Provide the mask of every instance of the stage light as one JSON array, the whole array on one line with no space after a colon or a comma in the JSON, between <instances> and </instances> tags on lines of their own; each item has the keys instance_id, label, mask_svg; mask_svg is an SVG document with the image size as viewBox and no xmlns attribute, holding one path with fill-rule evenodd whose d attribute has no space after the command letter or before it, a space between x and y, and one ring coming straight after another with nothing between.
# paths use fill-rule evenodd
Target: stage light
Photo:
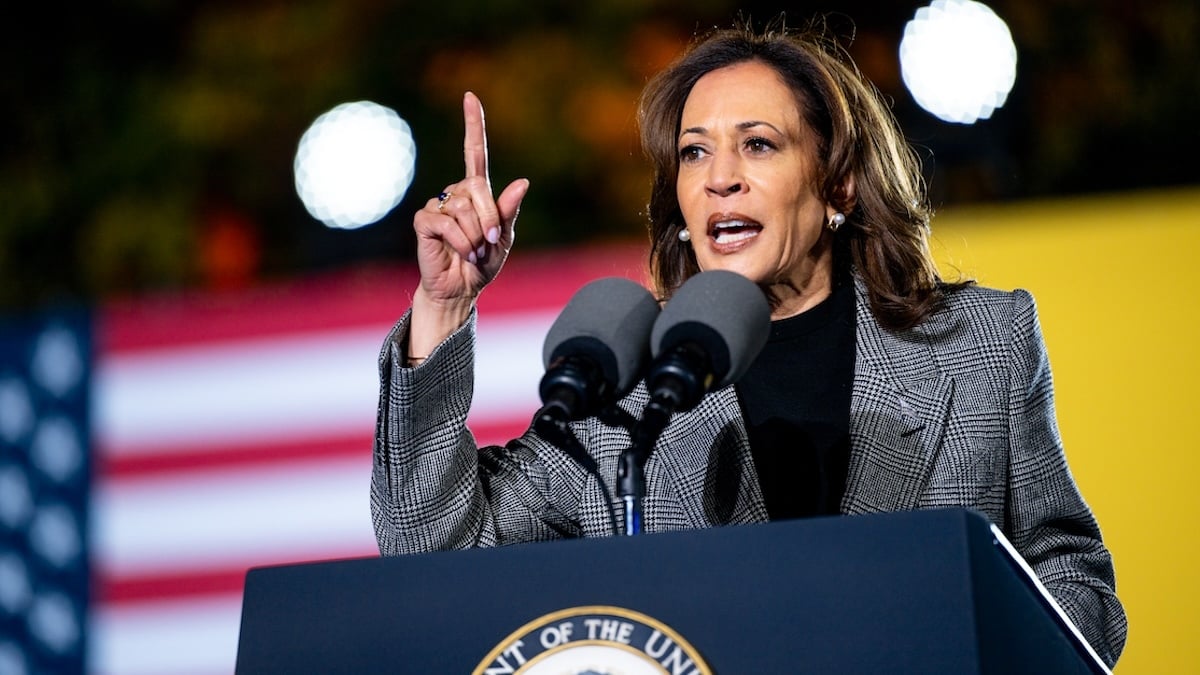
<instances>
[{"instance_id":1,"label":"stage light","mask_svg":"<svg viewBox=\"0 0 1200 675\"><path fill-rule=\"evenodd\" d=\"M904 82L920 106L944 121L966 124L989 118L995 110L1003 105L1015 81L1016 49L1007 25L987 6L972 0L936 0L928 6L921 8L906 25L900 48L901 71Z\"/></svg>"},{"instance_id":2,"label":"stage light","mask_svg":"<svg viewBox=\"0 0 1200 675\"><path fill-rule=\"evenodd\" d=\"M359 101L339 105L318 117L301 137L294 164L295 184L298 195L312 216L331 228L354 229L376 222L398 204L411 184L414 173L416 148L409 125L393 110L369 101Z\"/></svg>"}]
</instances>

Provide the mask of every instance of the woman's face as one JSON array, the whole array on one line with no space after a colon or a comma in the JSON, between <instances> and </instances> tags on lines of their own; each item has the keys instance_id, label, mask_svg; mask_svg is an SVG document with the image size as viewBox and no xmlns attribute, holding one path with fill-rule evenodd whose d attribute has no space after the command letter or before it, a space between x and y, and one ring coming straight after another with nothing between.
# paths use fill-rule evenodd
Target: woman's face
<instances>
[{"instance_id":1,"label":"woman's face","mask_svg":"<svg viewBox=\"0 0 1200 675\"><path fill-rule=\"evenodd\" d=\"M757 283L769 285L780 304L773 313L774 319L799 313L826 298L832 286L832 235L825 236L824 222L834 211L816 193L816 135L803 120L793 94L770 66L751 60L709 72L697 81L684 104L678 148L680 160L676 186L677 196L699 267L704 271L722 269L737 272Z\"/></svg>"}]
</instances>

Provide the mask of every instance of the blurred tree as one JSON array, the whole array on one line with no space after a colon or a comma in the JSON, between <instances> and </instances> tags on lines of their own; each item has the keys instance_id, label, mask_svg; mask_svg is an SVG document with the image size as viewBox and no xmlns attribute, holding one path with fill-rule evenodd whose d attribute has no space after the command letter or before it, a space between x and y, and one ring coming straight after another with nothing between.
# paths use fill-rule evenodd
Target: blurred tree
<instances>
[{"instance_id":1,"label":"blurred tree","mask_svg":"<svg viewBox=\"0 0 1200 675\"><path fill-rule=\"evenodd\" d=\"M1200 81L1195 64L1200 62L1200 4L1183 0L1143 0L1134 4L1118 0L1058 0L1052 3L1027 3L1011 0L1000 7L1013 24L1022 63L1018 77L1026 81L1024 107L1017 112L1024 121L1025 134L1019 141L1023 192L1038 195L1091 192L1197 183L1200 179L1195 163L1185 160L1200 153L1200 132L1194 123L1200 116Z\"/></svg>"},{"instance_id":2,"label":"blurred tree","mask_svg":"<svg viewBox=\"0 0 1200 675\"><path fill-rule=\"evenodd\" d=\"M641 234L648 176L636 141L634 101L645 80L675 56L694 34L741 17L760 25L778 16L777 3L721 0L632 0L569 4L520 0L417 2L330 0L165 3L129 0L62 10L46 5L28 6L25 18L0 24L0 101L11 127L0 148L0 308L206 284L216 289L362 262L402 259L411 254L411 215L431 196L462 175L460 97L467 88L479 93L487 108L494 180L498 186L522 175L532 180L519 231L522 248ZM1200 150L1193 121L1200 112L1200 80L1193 73L1199 54L1200 9L1193 0L1050 0L1040 3L1000 0L991 4L1010 23L1020 52L1017 89L992 119L969 128L942 124L916 108L900 80L895 52L905 23L922 1L843 0L828 18L866 74L893 103L896 114L925 157L938 203L1198 183L1200 168L1185 158ZM311 120L338 103L366 98L395 108L414 129L418 149L416 179L402 203L378 224L352 232L328 230L309 217L294 194L292 166L297 141ZM826 4L793 3L787 21L798 26Z\"/></svg>"}]
</instances>

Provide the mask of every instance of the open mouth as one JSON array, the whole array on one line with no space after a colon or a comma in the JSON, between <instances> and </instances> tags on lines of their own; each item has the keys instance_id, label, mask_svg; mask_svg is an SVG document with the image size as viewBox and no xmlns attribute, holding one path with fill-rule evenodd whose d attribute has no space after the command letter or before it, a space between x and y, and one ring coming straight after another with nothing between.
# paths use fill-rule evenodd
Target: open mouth
<instances>
[{"instance_id":1,"label":"open mouth","mask_svg":"<svg viewBox=\"0 0 1200 675\"><path fill-rule=\"evenodd\" d=\"M708 234L718 244L731 244L752 239L762 231L763 227L758 223L752 220L741 218L726 218L720 219L710 219L708 230Z\"/></svg>"}]
</instances>

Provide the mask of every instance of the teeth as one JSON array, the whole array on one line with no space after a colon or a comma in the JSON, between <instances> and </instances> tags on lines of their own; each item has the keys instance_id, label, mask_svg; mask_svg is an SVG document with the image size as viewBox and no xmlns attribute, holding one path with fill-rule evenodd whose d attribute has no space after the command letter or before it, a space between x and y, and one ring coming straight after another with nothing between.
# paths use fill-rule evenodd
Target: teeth
<instances>
[{"instance_id":1,"label":"teeth","mask_svg":"<svg viewBox=\"0 0 1200 675\"><path fill-rule=\"evenodd\" d=\"M718 242L725 243L730 243L745 240L759 235L757 230L748 229L743 231L731 233L726 233L719 231L716 233L715 238Z\"/></svg>"},{"instance_id":2,"label":"teeth","mask_svg":"<svg viewBox=\"0 0 1200 675\"><path fill-rule=\"evenodd\" d=\"M717 243L735 243L755 237L759 234L762 227L751 221L739 220L716 221L712 227L712 236Z\"/></svg>"}]
</instances>

